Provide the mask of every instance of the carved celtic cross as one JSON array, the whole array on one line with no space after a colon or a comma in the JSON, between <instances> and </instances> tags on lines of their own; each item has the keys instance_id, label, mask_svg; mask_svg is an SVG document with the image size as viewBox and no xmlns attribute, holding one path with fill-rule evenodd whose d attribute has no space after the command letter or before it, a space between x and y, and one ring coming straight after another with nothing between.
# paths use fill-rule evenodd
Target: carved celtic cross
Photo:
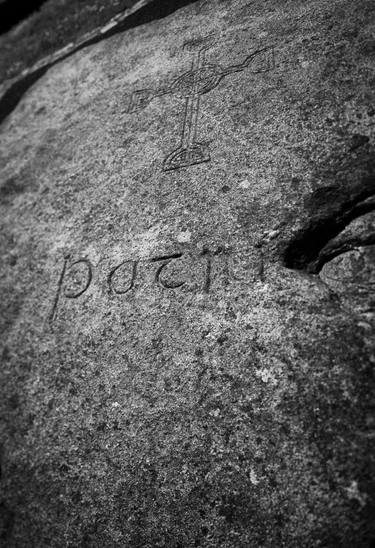
<instances>
[{"instance_id":1,"label":"carved celtic cross","mask_svg":"<svg viewBox=\"0 0 375 548\"><path fill-rule=\"evenodd\" d=\"M209 38L191 41L185 44L184 48L194 52L194 57L191 69L173 80L170 86L158 90L146 89L136 90L131 97L128 112L133 113L146 107L154 99L169 94L177 95L185 99L185 108L180 145L167 156L163 163L163 170L169 171L209 161L210 155L207 144L199 141L197 137L197 129L201 96L211 91L228 75L248 69L254 74L270 71L274 65L274 52L272 46L254 51L247 56L242 63L224 68L217 64L206 62L206 52L213 44L213 40Z\"/></svg>"}]
</instances>

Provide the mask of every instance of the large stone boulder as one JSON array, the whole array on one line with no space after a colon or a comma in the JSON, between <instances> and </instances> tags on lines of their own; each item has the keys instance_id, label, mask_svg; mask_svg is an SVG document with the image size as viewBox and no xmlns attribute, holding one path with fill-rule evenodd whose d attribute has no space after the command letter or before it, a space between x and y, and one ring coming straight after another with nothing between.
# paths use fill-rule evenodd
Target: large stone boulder
<instances>
[{"instance_id":1,"label":"large stone boulder","mask_svg":"<svg viewBox=\"0 0 375 548\"><path fill-rule=\"evenodd\" d=\"M1 124L1 367L0 371L1 459L0 538L3 547L236 548L371 548L375 542L374 439L375 215L374 2L335 0L211 1L193 3L148 23L126 29L57 61L26 92Z\"/></svg>"}]
</instances>

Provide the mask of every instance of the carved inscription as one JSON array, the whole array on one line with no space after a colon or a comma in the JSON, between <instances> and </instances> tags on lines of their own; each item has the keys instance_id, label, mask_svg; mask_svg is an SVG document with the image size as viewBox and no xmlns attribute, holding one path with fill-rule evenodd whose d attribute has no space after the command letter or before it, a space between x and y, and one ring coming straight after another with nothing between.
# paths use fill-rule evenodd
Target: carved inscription
<instances>
[{"instance_id":1,"label":"carved inscription","mask_svg":"<svg viewBox=\"0 0 375 548\"><path fill-rule=\"evenodd\" d=\"M114 296L126 296L142 290L143 286L148 283L167 291L183 289L186 291L197 290L207 294L211 291L214 279L220 272L224 280L230 278L236 282L245 279L238 277L238 263L221 247L213 251L204 246L201 253L196 256L180 252L172 253L149 258L135 259L126 259L116 265L110 267L108 273L103 273L98 267L94 267L88 258L73 259L68 255L64 257L49 317L51 323L55 320L60 302L64 299L73 300L83 296L91 286L94 278L94 274L99 283L104 285L107 294ZM259 266L255 264L253 272L255 277L259 279L258 272ZM250 269L247 265L243 270Z\"/></svg>"},{"instance_id":2,"label":"carved inscription","mask_svg":"<svg viewBox=\"0 0 375 548\"><path fill-rule=\"evenodd\" d=\"M69 299L76 299L85 293L91 284L93 273L93 268L89 260L85 258L78 259L69 264L70 260L70 256L65 256L61 273L59 278L56 292L50 317L50 320L53 321L56 314L59 301L62 296Z\"/></svg>"},{"instance_id":3,"label":"carved inscription","mask_svg":"<svg viewBox=\"0 0 375 548\"><path fill-rule=\"evenodd\" d=\"M155 276L155 282L165 288L170 289L175 289L185 284L185 281L179 282L173 282L163 281L162 274L163 270L170 264L172 260L177 259L182 257L182 253L175 254L159 257L151 259L152 262L161 263L158 267Z\"/></svg>"},{"instance_id":4,"label":"carved inscription","mask_svg":"<svg viewBox=\"0 0 375 548\"><path fill-rule=\"evenodd\" d=\"M274 66L274 47L267 47L254 51L245 58L242 63L225 67L206 61L206 53L214 43L212 36L201 39L189 41L184 45L184 49L192 51L194 56L190 70L173 80L169 86L158 90L144 89L133 92L128 110L129 114L143 109L154 99L168 94L180 96L185 102L184 115L179 146L166 157L163 163L164 172L210 161L210 154L207 143L201 142L198 137L198 126L200 102L203 95L215 89L226 76L248 69L253 74L270 71Z\"/></svg>"},{"instance_id":5,"label":"carved inscription","mask_svg":"<svg viewBox=\"0 0 375 548\"><path fill-rule=\"evenodd\" d=\"M70 266L71 277L70 284L70 288L66 288L64 294L66 298L74 299L79 297L87 290L91 283L92 279L92 266L89 260L84 258L74 261Z\"/></svg>"},{"instance_id":6,"label":"carved inscription","mask_svg":"<svg viewBox=\"0 0 375 548\"><path fill-rule=\"evenodd\" d=\"M133 289L135 280L137 275L138 261L125 260L121 263L113 268L110 272L108 276L107 281L109 288L110 292L112 291L118 295L122 295L127 293ZM129 270L130 269L130 278L127 285L122 285L122 277L129 278L125 273L125 270Z\"/></svg>"}]
</instances>

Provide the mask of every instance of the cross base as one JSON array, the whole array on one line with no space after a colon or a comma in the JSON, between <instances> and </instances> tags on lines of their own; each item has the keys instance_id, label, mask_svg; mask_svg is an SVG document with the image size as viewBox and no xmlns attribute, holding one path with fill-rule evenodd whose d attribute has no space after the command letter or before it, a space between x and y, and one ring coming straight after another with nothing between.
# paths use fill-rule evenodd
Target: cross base
<instances>
[{"instance_id":1,"label":"cross base","mask_svg":"<svg viewBox=\"0 0 375 548\"><path fill-rule=\"evenodd\" d=\"M210 154L207 145L203 143L199 143L195 142L197 143L193 143L187 147L180 147L167 156L164 162L163 167L164 171L168 171L201 163L210 161Z\"/></svg>"}]
</instances>

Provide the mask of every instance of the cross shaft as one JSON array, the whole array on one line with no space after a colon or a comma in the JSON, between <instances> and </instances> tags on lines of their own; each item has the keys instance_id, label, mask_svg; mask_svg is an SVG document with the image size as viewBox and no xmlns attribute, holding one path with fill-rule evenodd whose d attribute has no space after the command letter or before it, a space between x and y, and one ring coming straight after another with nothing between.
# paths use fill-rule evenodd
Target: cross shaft
<instances>
[{"instance_id":1,"label":"cross shaft","mask_svg":"<svg viewBox=\"0 0 375 548\"><path fill-rule=\"evenodd\" d=\"M174 80L170 86L155 91L150 89L137 90L132 94L129 107L129 112L134 112L144 108L154 99L169 94L176 94L185 98L185 109L182 127L180 145L166 157L163 163L163 170L169 171L209 161L211 159L207 144L197 140L197 131L201 96L215 88L220 83L222 79L231 74L252 68L251 72L255 74L269 71L274 65L274 52L273 47L267 47L255 51L248 55L242 63L224 68L214 64L206 63L205 58L206 51L213 44L209 43L196 52L190 70Z\"/></svg>"}]
</instances>

